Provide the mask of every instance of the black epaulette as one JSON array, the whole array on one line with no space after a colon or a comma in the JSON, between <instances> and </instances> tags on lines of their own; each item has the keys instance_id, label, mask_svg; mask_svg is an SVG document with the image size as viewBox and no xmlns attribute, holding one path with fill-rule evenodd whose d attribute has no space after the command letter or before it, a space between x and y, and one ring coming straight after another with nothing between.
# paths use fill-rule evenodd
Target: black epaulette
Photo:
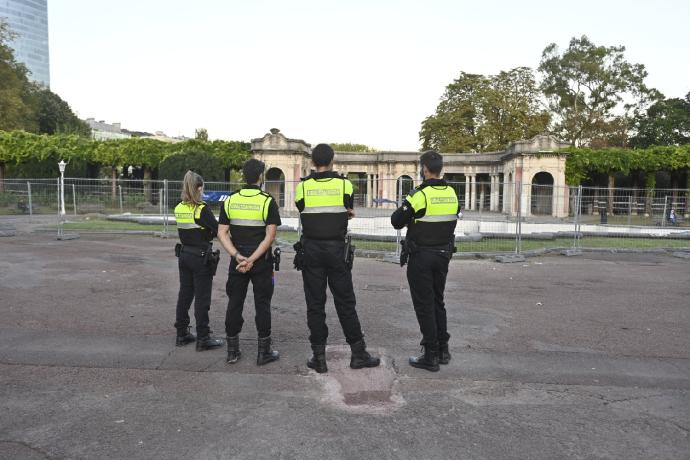
<instances>
[{"instance_id":1,"label":"black epaulette","mask_svg":"<svg viewBox=\"0 0 690 460\"><path fill-rule=\"evenodd\" d=\"M415 194L428 186L428 184L420 184L409 192L408 195L408 196L412 196Z\"/></svg>"}]
</instances>

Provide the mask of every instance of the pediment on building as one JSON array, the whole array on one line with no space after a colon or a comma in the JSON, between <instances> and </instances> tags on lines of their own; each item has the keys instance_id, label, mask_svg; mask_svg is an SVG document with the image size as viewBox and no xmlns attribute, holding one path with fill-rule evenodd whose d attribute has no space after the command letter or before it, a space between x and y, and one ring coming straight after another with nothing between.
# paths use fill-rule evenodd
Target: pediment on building
<instances>
[{"instance_id":1,"label":"pediment on building","mask_svg":"<svg viewBox=\"0 0 690 460\"><path fill-rule=\"evenodd\" d=\"M527 154L542 153L557 152L560 150L569 146L569 144L550 134L540 134L530 139L513 142L505 152L509 154Z\"/></svg>"},{"instance_id":2,"label":"pediment on building","mask_svg":"<svg viewBox=\"0 0 690 460\"><path fill-rule=\"evenodd\" d=\"M272 151L297 152L310 153L311 149L311 145L300 139L292 139L288 138L281 133L279 129L273 128L261 138L252 139L251 144L252 151Z\"/></svg>"}]
</instances>

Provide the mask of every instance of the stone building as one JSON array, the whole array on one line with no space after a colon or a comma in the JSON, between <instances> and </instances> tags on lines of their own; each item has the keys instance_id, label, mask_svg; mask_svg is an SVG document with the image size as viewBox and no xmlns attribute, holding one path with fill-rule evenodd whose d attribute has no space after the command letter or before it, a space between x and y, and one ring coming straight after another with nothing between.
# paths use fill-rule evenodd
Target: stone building
<instances>
[{"instance_id":1,"label":"stone building","mask_svg":"<svg viewBox=\"0 0 690 460\"><path fill-rule=\"evenodd\" d=\"M569 145L549 135L538 135L531 139L514 142L504 151L484 153L444 153L444 177L456 190L464 208L471 211L486 211L515 215L520 207L522 215L548 215L565 218L569 211L569 195L565 180L565 153L560 150ZM393 207L419 180L420 172L418 160L420 152L335 152L335 169L353 180L360 205L371 207ZM278 129L272 129L269 133L250 142L253 156L266 164L266 187L286 209L293 209L295 184L311 171L311 145L302 140L286 138Z\"/></svg>"}]
</instances>

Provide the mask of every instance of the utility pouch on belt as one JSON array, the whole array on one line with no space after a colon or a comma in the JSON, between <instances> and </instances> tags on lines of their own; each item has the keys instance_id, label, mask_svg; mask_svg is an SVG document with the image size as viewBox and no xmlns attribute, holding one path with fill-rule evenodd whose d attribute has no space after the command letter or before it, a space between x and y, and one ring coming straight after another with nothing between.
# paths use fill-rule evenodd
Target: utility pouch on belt
<instances>
[{"instance_id":1,"label":"utility pouch on belt","mask_svg":"<svg viewBox=\"0 0 690 460\"><path fill-rule=\"evenodd\" d=\"M345 240L346 244L345 243L344 259L348 270L352 270L354 261L355 251L356 247L352 245L351 236L348 235Z\"/></svg>"},{"instance_id":2,"label":"utility pouch on belt","mask_svg":"<svg viewBox=\"0 0 690 460\"><path fill-rule=\"evenodd\" d=\"M295 252L295 256L293 262L295 270L301 271L304 267L305 261L304 248L302 242L298 240L293 246Z\"/></svg>"},{"instance_id":3,"label":"utility pouch on belt","mask_svg":"<svg viewBox=\"0 0 690 460\"><path fill-rule=\"evenodd\" d=\"M175 256L179 258L182 250L182 245L181 243L177 243L175 246Z\"/></svg>"}]
</instances>

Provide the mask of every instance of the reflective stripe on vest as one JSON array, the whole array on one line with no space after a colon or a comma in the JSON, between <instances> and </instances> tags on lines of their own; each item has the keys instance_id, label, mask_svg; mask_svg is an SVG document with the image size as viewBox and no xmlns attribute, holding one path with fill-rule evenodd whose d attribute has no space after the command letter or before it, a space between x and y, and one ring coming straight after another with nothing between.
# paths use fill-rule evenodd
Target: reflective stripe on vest
<instances>
[{"instance_id":1,"label":"reflective stripe on vest","mask_svg":"<svg viewBox=\"0 0 690 460\"><path fill-rule=\"evenodd\" d=\"M203 229L204 227L196 223L195 219L199 219L205 203L197 205L190 203L181 202L175 207L174 211L177 227L179 229L183 229L187 230L192 229Z\"/></svg>"},{"instance_id":2,"label":"reflective stripe on vest","mask_svg":"<svg viewBox=\"0 0 690 460\"><path fill-rule=\"evenodd\" d=\"M299 184L301 188L298 192L304 200L304 209L301 213L308 214L331 213L347 213L344 202L344 194L352 195L352 185L349 180L342 178L317 179L311 178Z\"/></svg>"},{"instance_id":3,"label":"reflective stripe on vest","mask_svg":"<svg viewBox=\"0 0 690 460\"><path fill-rule=\"evenodd\" d=\"M264 194L261 190L255 189L242 189L237 192L232 194L224 203L225 211L231 225L257 227L261 227L265 226L271 197Z\"/></svg>"},{"instance_id":4,"label":"reflective stripe on vest","mask_svg":"<svg viewBox=\"0 0 690 460\"><path fill-rule=\"evenodd\" d=\"M422 209L426 209L425 216L415 220L415 222L452 222L457 220L458 202L457 195L454 189L449 186L429 186L418 190L416 193L406 198L408 202L416 212Z\"/></svg>"}]
</instances>

